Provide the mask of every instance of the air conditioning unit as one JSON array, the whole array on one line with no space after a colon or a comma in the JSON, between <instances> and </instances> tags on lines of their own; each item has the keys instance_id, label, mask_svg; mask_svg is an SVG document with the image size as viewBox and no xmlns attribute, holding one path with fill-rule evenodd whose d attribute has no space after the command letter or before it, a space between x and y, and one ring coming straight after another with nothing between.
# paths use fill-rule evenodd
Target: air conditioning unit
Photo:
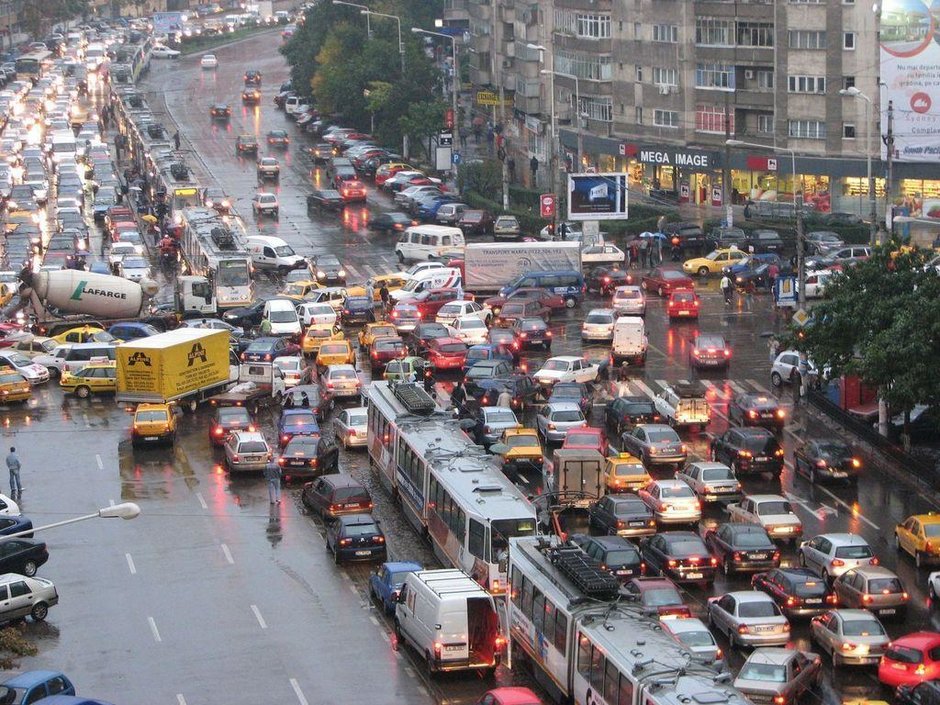
<instances>
[{"instance_id":1,"label":"air conditioning unit","mask_svg":"<svg viewBox=\"0 0 940 705\"><path fill-rule=\"evenodd\" d=\"M512 59L503 59L502 62L502 67L505 69L511 68L513 64Z\"/></svg>"},{"instance_id":2,"label":"air conditioning unit","mask_svg":"<svg viewBox=\"0 0 940 705\"><path fill-rule=\"evenodd\" d=\"M755 78L755 74L754 70L750 69L746 69L744 72L744 76L746 80L752 80Z\"/></svg>"},{"instance_id":3,"label":"air conditioning unit","mask_svg":"<svg viewBox=\"0 0 940 705\"><path fill-rule=\"evenodd\" d=\"M667 84L659 84L658 87L659 93L662 95L667 95L671 93L671 87Z\"/></svg>"}]
</instances>

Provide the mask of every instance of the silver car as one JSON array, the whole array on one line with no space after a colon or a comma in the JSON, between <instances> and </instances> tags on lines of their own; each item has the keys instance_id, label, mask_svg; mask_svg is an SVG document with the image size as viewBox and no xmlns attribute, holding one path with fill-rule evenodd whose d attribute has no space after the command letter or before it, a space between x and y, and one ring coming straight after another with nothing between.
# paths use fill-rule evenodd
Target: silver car
<instances>
[{"instance_id":1,"label":"silver car","mask_svg":"<svg viewBox=\"0 0 940 705\"><path fill-rule=\"evenodd\" d=\"M903 620L906 615L909 599L909 595L897 575L888 569L878 566L866 566L852 569L833 580L833 591L838 599L838 604L851 608L867 609L881 617L890 617Z\"/></svg>"},{"instance_id":2,"label":"silver car","mask_svg":"<svg viewBox=\"0 0 940 705\"><path fill-rule=\"evenodd\" d=\"M724 596L709 598L707 615L709 623L720 633L726 635L732 648L736 646L781 646L786 644L790 637L790 624L772 598L764 593L752 590L728 592Z\"/></svg>"},{"instance_id":3,"label":"silver car","mask_svg":"<svg viewBox=\"0 0 940 705\"><path fill-rule=\"evenodd\" d=\"M886 650L891 639L879 619L866 609L833 609L811 620L811 638L819 645L821 650L830 654L835 668L841 665L876 665Z\"/></svg>"},{"instance_id":4,"label":"silver car","mask_svg":"<svg viewBox=\"0 0 940 705\"><path fill-rule=\"evenodd\" d=\"M750 701L756 705L791 705L799 700L801 696L818 685L821 679L821 659L818 654L791 649L761 648L755 650L748 658L734 682L734 687L744 693Z\"/></svg>"},{"instance_id":5,"label":"silver car","mask_svg":"<svg viewBox=\"0 0 940 705\"><path fill-rule=\"evenodd\" d=\"M511 408L496 406L480 407L480 414L478 418L479 426L477 430L477 441L488 447L498 442L505 430L520 428L521 425Z\"/></svg>"},{"instance_id":6,"label":"silver car","mask_svg":"<svg viewBox=\"0 0 940 705\"><path fill-rule=\"evenodd\" d=\"M724 666L723 654L714 637L705 624L699 618L679 618L677 619L661 620L660 625L664 633L670 635L690 651L697 662L722 670Z\"/></svg>"},{"instance_id":7,"label":"silver car","mask_svg":"<svg viewBox=\"0 0 940 705\"><path fill-rule=\"evenodd\" d=\"M634 285L617 286L613 292L611 305L618 315L633 315L644 316L646 312L646 298L641 287Z\"/></svg>"},{"instance_id":8,"label":"silver car","mask_svg":"<svg viewBox=\"0 0 940 705\"><path fill-rule=\"evenodd\" d=\"M334 420L334 430L336 439L347 449L351 447L361 447L367 445L367 407L352 407L340 411Z\"/></svg>"},{"instance_id":9,"label":"silver car","mask_svg":"<svg viewBox=\"0 0 940 705\"><path fill-rule=\"evenodd\" d=\"M544 404L539 410L536 417L537 429L542 438L548 443L559 443L563 441L568 430L574 428L580 428L586 426L587 422L578 404L566 402Z\"/></svg>"},{"instance_id":10,"label":"silver car","mask_svg":"<svg viewBox=\"0 0 940 705\"><path fill-rule=\"evenodd\" d=\"M833 579L854 568L871 565L876 566L879 562L869 544L860 536L850 533L834 533L819 535L802 543L799 549L799 563L820 575L830 585Z\"/></svg>"},{"instance_id":11,"label":"silver car","mask_svg":"<svg viewBox=\"0 0 940 705\"><path fill-rule=\"evenodd\" d=\"M0 575L0 623L4 623L30 616L36 622L45 620L49 607L54 606L58 603L59 597L54 584L49 580L12 573Z\"/></svg>"},{"instance_id":12,"label":"silver car","mask_svg":"<svg viewBox=\"0 0 940 705\"><path fill-rule=\"evenodd\" d=\"M250 431L238 431L230 434L224 444L224 448L226 464L230 471L260 471L264 469L267 463L273 457L271 448L261 433Z\"/></svg>"},{"instance_id":13,"label":"silver car","mask_svg":"<svg viewBox=\"0 0 940 705\"><path fill-rule=\"evenodd\" d=\"M348 364L329 365L322 376L322 382L328 391L336 398L358 397L360 393L362 384L354 367Z\"/></svg>"},{"instance_id":14,"label":"silver car","mask_svg":"<svg viewBox=\"0 0 940 705\"><path fill-rule=\"evenodd\" d=\"M742 498L742 486L730 468L722 463L706 461L688 463L682 470L676 472L675 477L689 485L699 499L703 502L711 502L735 500Z\"/></svg>"}]
</instances>

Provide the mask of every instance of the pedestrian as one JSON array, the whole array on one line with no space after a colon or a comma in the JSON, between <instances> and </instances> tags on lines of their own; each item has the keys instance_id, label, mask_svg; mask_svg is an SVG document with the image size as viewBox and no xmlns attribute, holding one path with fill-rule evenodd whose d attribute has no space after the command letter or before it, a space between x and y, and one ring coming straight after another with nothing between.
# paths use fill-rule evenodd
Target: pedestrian
<instances>
[{"instance_id":1,"label":"pedestrian","mask_svg":"<svg viewBox=\"0 0 940 705\"><path fill-rule=\"evenodd\" d=\"M750 207L751 203L751 201L747 201L744 208L743 213L745 220L749 220L751 215Z\"/></svg>"},{"instance_id":2,"label":"pedestrian","mask_svg":"<svg viewBox=\"0 0 940 705\"><path fill-rule=\"evenodd\" d=\"M277 462L273 458L266 463L264 470L264 477L267 483L269 495L270 504L281 504L281 470Z\"/></svg>"},{"instance_id":3,"label":"pedestrian","mask_svg":"<svg viewBox=\"0 0 940 705\"><path fill-rule=\"evenodd\" d=\"M461 382L458 381L455 385L450 395L450 400L453 407L459 411L463 405L466 399L466 393Z\"/></svg>"},{"instance_id":4,"label":"pedestrian","mask_svg":"<svg viewBox=\"0 0 940 705\"><path fill-rule=\"evenodd\" d=\"M662 247L663 237L661 231L656 233L654 243L655 265L658 266L662 264Z\"/></svg>"},{"instance_id":5,"label":"pedestrian","mask_svg":"<svg viewBox=\"0 0 940 705\"><path fill-rule=\"evenodd\" d=\"M268 317L264 317L260 324L260 336L271 336L272 326L270 319Z\"/></svg>"},{"instance_id":6,"label":"pedestrian","mask_svg":"<svg viewBox=\"0 0 940 705\"><path fill-rule=\"evenodd\" d=\"M724 274L719 283L719 287L722 292L723 293L726 305L730 305L732 303L733 289L733 284L727 274Z\"/></svg>"},{"instance_id":7,"label":"pedestrian","mask_svg":"<svg viewBox=\"0 0 940 705\"><path fill-rule=\"evenodd\" d=\"M372 306L374 307L374 299L375 291L373 282L370 278L366 283L365 289L367 298Z\"/></svg>"},{"instance_id":8,"label":"pedestrian","mask_svg":"<svg viewBox=\"0 0 940 705\"><path fill-rule=\"evenodd\" d=\"M383 283L379 291L380 298L382 302L383 311L387 312L389 304L390 294L388 287Z\"/></svg>"},{"instance_id":9,"label":"pedestrian","mask_svg":"<svg viewBox=\"0 0 940 705\"><path fill-rule=\"evenodd\" d=\"M649 242L648 238L641 238L639 244L640 267L643 269L649 268Z\"/></svg>"},{"instance_id":10,"label":"pedestrian","mask_svg":"<svg viewBox=\"0 0 940 705\"><path fill-rule=\"evenodd\" d=\"M631 245L628 243L624 243L624 268L627 270L631 269L632 265Z\"/></svg>"},{"instance_id":11,"label":"pedestrian","mask_svg":"<svg viewBox=\"0 0 940 705\"><path fill-rule=\"evenodd\" d=\"M502 388L502 389L498 397L496 406L500 407L509 408L511 409L512 405L512 396L506 388Z\"/></svg>"},{"instance_id":12,"label":"pedestrian","mask_svg":"<svg viewBox=\"0 0 940 705\"><path fill-rule=\"evenodd\" d=\"M507 165L510 183L513 184L515 183L515 170L516 166L514 158L510 156L507 161Z\"/></svg>"},{"instance_id":13,"label":"pedestrian","mask_svg":"<svg viewBox=\"0 0 940 705\"><path fill-rule=\"evenodd\" d=\"M173 134L173 139L175 147L175 150L179 151L181 146L181 138L178 130Z\"/></svg>"},{"instance_id":14,"label":"pedestrian","mask_svg":"<svg viewBox=\"0 0 940 705\"><path fill-rule=\"evenodd\" d=\"M537 157L533 155L530 160L529 164L531 175L531 185L533 188L537 186L537 175L539 164Z\"/></svg>"},{"instance_id":15,"label":"pedestrian","mask_svg":"<svg viewBox=\"0 0 940 705\"><path fill-rule=\"evenodd\" d=\"M495 134L494 129L491 124L487 130L487 137L488 149L492 154L495 138Z\"/></svg>"},{"instance_id":16,"label":"pedestrian","mask_svg":"<svg viewBox=\"0 0 940 705\"><path fill-rule=\"evenodd\" d=\"M462 149L466 149L467 145L467 138L466 131L461 131L459 137L459 141Z\"/></svg>"},{"instance_id":17,"label":"pedestrian","mask_svg":"<svg viewBox=\"0 0 940 705\"><path fill-rule=\"evenodd\" d=\"M423 384L425 390L429 395L434 396L434 387L435 383L433 375L433 370L430 364L426 362L422 372Z\"/></svg>"},{"instance_id":18,"label":"pedestrian","mask_svg":"<svg viewBox=\"0 0 940 705\"><path fill-rule=\"evenodd\" d=\"M630 249L631 265L634 269L639 267L639 247L638 240L634 239L630 245Z\"/></svg>"},{"instance_id":19,"label":"pedestrian","mask_svg":"<svg viewBox=\"0 0 940 705\"><path fill-rule=\"evenodd\" d=\"M780 343L776 336L772 335L768 341L769 355L769 360L772 364L776 360L779 350Z\"/></svg>"},{"instance_id":20,"label":"pedestrian","mask_svg":"<svg viewBox=\"0 0 940 705\"><path fill-rule=\"evenodd\" d=\"M20 477L21 463L16 451L15 447L10 447L10 452L6 458L6 462L9 472L11 491L11 496L18 496L23 490Z\"/></svg>"},{"instance_id":21,"label":"pedestrian","mask_svg":"<svg viewBox=\"0 0 940 705\"><path fill-rule=\"evenodd\" d=\"M459 276L455 288L456 300L460 301L464 301L464 292L462 286L462 280Z\"/></svg>"},{"instance_id":22,"label":"pedestrian","mask_svg":"<svg viewBox=\"0 0 940 705\"><path fill-rule=\"evenodd\" d=\"M757 290L753 280L748 280L743 287L744 292L745 310L750 311L753 300L753 296Z\"/></svg>"}]
</instances>

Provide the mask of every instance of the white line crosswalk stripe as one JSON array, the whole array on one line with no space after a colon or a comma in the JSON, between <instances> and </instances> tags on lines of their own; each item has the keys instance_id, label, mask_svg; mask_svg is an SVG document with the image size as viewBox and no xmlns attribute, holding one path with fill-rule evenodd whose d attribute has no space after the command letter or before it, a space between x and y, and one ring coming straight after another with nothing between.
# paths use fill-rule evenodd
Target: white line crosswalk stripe
<instances>
[{"instance_id":1,"label":"white line crosswalk stripe","mask_svg":"<svg viewBox=\"0 0 940 705\"><path fill-rule=\"evenodd\" d=\"M633 379L635 380L631 380L632 385L636 386L640 391L651 399L655 398L656 394L653 390L642 381L637 379Z\"/></svg>"},{"instance_id":2,"label":"white line crosswalk stripe","mask_svg":"<svg viewBox=\"0 0 940 705\"><path fill-rule=\"evenodd\" d=\"M745 393L747 390L737 382L733 380L728 380L728 384L735 392L740 393Z\"/></svg>"},{"instance_id":3,"label":"white line crosswalk stripe","mask_svg":"<svg viewBox=\"0 0 940 705\"><path fill-rule=\"evenodd\" d=\"M747 379L746 382L759 392L764 394L768 394L771 392L767 388L755 380L751 379Z\"/></svg>"}]
</instances>

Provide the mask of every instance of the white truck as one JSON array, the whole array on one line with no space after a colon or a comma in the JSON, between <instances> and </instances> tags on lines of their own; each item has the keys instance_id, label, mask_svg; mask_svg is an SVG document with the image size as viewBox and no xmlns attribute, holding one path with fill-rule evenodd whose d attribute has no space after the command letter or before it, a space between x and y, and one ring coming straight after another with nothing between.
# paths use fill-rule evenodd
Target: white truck
<instances>
[{"instance_id":1,"label":"white truck","mask_svg":"<svg viewBox=\"0 0 940 705\"><path fill-rule=\"evenodd\" d=\"M475 293L495 292L522 274L533 271L581 271L581 247L579 242L514 242L510 243L468 243L464 251L464 288Z\"/></svg>"},{"instance_id":2,"label":"white truck","mask_svg":"<svg viewBox=\"0 0 940 705\"><path fill-rule=\"evenodd\" d=\"M710 406L706 398L704 386L695 382L685 384L681 383L666 387L654 397L654 406L663 418L672 426L678 428L684 428L696 426L703 430L710 420Z\"/></svg>"},{"instance_id":3,"label":"white truck","mask_svg":"<svg viewBox=\"0 0 940 705\"><path fill-rule=\"evenodd\" d=\"M278 366L264 362L244 362L239 367L237 373L237 383L226 391L210 398L210 404L221 407L232 406L243 406L255 415L260 408L273 402L279 403L287 389L284 373Z\"/></svg>"},{"instance_id":4,"label":"white truck","mask_svg":"<svg viewBox=\"0 0 940 705\"><path fill-rule=\"evenodd\" d=\"M645 330L644 318L637 316L621 316L615 322L610 356L611 366L615 368L627 363L633 365L640 366L645 364L648 347L648 340Z\"/></svg>"}]
</instances>

